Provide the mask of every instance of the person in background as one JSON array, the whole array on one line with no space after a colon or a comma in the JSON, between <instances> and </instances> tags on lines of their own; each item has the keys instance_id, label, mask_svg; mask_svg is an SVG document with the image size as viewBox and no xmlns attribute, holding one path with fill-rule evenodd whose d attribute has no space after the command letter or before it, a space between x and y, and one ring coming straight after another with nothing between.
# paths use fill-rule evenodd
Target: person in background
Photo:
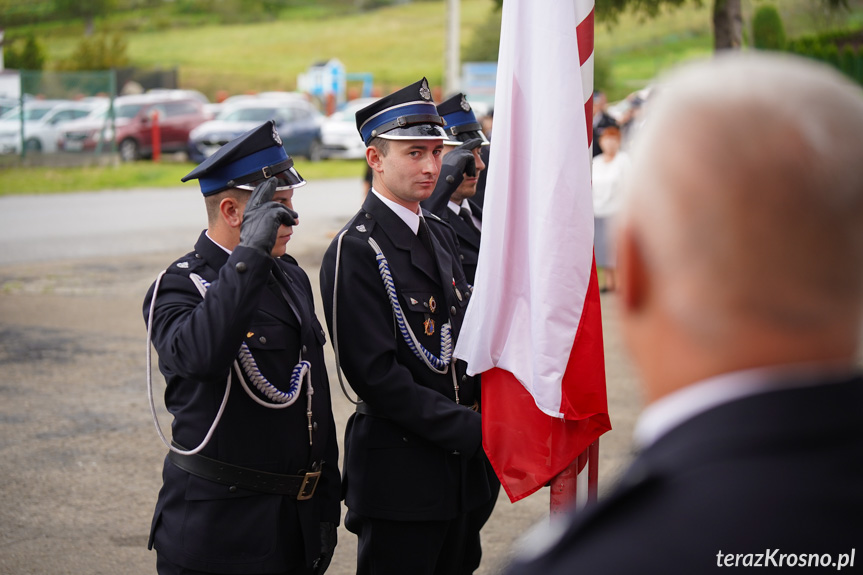
<instances>
[{"instance_id":1,"label":"person in background","mask_svg":"<svg viewBox=\"0 0 863 575\"><path fill-rule=\"evenodd\" d=\"M647 109L647 120L636 142L618 234L619 303L623 336L638 372L648 405L637 422L635 439L640 452L616 487L592 508L546 526L529 539L506 575L707 573L735 567L771 567L782 572L859 570L863 523L863 378L858 363L863 299L863 91L831 68L799 57L766 53L722 55L677 72Z\"/></svg>"},{"instance_id":2,"label":"person in background","mask_svg":"<svg viewBox=\"0 0 863 575\"><path fill-rule=\"evenodd\" d=\"M610 232L614 216L618 213L621 205L623 180L630 163L627 153L620 151L621 141L620 129L615 124L602 129L599 134L599 139L603 152L593 158L592 187L594 218L594 250L601 292L614 291L616 284L615 257L613 239Z\"/></svg>"},{"instance_id":3,"label":"person in background","mask_svg":"<svg viewBox=\"0 0 863 575\"><path fill-rule=\"evenodd\" d=\"M593 116L592 120L593 134L592 138L593 146L593 157L599 155L603 150L599 141L599 135L604 128L617 124L613 117L607 113L608 103L607 98L605 93L601 91L595 91L593 97Z\"/></svg>"},{"instance_id":4,"label":"person in background","mask_svg":"<svg viewBox=\"0 0 863 575\"><path fill-rule=\"evenodd\" d=\"M473 286L478 257L482 223L482 209L472 201L477 192L478 179L486 167L480 155L482 148L489 145L464 94L459 93L437 106L437 111L446 122L445 129L449 139L444 141L441 171L433 195L421 202L421 206L451 225L458 239L458 252L454 255L459 258L469 284Z\"/></svg>"},{"instance_id":5,"label":"person in background","mask_svg":"<svg viewBox=\"0 0 863 575\"><path fill-rule=\"evenodd\" d=\"M461 261L468 283L473 287L478 260L482 223L482 209L472 201L477 192L478 181L485 169L482 151L488 148L489 144L473 111L464 94L459 93L438 105L437 110L446 123L445 128L448 138L444 143L442 166L438 182L431 197L421 203L423 207L451 225L456 234L458 242L458 252L454 255ZM465 572L471 572L479 566L482 554L480 532L492 513L500 490L500 482L490 464L486 459L486 468L492 495L487 504L471 512L466 537L468 541Z\"/></svg>"},{"instance_id":6,"label":"person in background","mask_svg":"<svg viewBox=\"0 0 863 575\"><path fill-rule=\"evenodd\" d=\"M208 228L201 233L193 251L173 262L146 293L143 311L166 383L165 405L173 415L173 441L163 466L163 481L152 522L149 545L157 551L157 570L160 575L195 575L208 573L318 575L326 571L333 554L340 515L340 481L337 440L323 351L326 336L314 313L314 302L308 276L285 251L299 217L293 210L293 190L305 184L286 152L271 120L226 144L181 180L198 179L208 215Z\"/></svg>"}]
</instances>

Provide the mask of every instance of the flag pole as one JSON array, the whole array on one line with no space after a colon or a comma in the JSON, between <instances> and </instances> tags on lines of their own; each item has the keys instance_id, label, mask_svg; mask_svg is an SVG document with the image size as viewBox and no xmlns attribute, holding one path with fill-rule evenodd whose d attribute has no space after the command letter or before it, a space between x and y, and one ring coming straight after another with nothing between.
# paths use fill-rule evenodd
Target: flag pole
<instances>
[{"instance_id":1,"label":"flag pole","mask_svg":"<svg viewBox=\"0 0 863 575\"><path fill-rule=\"evenodd\" d=\"M597 439L574 461L565 469L550 481L550 503L549 512L552 517L566 512L574 507L579 509L586 504L595 502L597 498L598 484L598 465L599 439Z\"/></svg>"},{"instance_id":2,"label":"flag pole","mask_svg":"<svg viewBox=\"0 0 863 575\"><path fill-rule=\"evenodd\" d=\"M550 481L550 516L559 515L572 508L580 508L597 500L598 480L599 439L595 439L576 460ZM585 115L587 126L586 140L588 149L592 158L593 132L592 127L593 101L594 5L594 0L574 0L580 5L580 13L590 13L588 17L577 24L577 32L579 39L579 46ZM579 490L580 477L582 485Z\"/></svg>"}]
</instances>

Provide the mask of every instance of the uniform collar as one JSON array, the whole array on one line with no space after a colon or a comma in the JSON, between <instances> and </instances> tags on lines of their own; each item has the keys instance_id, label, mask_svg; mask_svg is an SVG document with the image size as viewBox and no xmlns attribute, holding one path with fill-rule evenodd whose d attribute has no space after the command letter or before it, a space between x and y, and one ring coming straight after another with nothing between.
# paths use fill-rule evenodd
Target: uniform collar
<instances>
[{"instance_id":1,"label":"uniform collar","mask_svg":"<svg viewBox=\"0 0 863 575\"><path fill-rule=\"evenodd\" d=\"M452 201L447 202L447 207L454 213L458 215L461 209L463 208L467 209L469 213L472 213L469 206L467 202L463 200L461 205L458 204Z\"/></svg>"},{"instance_id":2,"label":"uniform collar","mask_svg":"<svg viewBox=\"0 0 863 575\"><path fill-rule=\"evenodd\" d=\"M416 235L418 231L420 223L420 218L419 214L413 212L407 208L383 196L373 188L371 190L381 201L385 205L393 211L412 231Z\"/></svg>"}]
</instances>

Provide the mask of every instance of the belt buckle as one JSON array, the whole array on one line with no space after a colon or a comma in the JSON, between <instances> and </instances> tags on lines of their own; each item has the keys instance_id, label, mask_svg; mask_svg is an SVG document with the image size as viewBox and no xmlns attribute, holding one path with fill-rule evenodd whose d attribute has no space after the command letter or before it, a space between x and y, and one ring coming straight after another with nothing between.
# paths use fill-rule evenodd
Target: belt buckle
<instances>
[{"instance_id":1,"label":"belt buckle","mask_svg":"<svg viewBox=\"0 0 863 575\"><path fill-rule=\"evenodd\" d=\"M297 496L297 500L306 500L311 499L315 491L321 475L320 470L315 472L307 472L304 477Z\"/></svg>"}]
</instances>

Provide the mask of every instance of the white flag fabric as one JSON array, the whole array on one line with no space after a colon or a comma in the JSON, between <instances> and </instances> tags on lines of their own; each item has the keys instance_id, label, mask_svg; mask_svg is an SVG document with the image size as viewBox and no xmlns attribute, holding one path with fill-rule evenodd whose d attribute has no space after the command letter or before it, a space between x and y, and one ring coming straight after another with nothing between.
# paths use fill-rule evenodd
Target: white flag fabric
<instances>
[{"instance_id":1,"label":"white flag fabric","mask_svg":"<svg viewBox=\"0 0 863 575\"><path fill-rule=\"evenodd\" d=\"M515 500L535 491L575 459L593 440L610 428L607 412L600 312L593 257L593 220L590 175L591 171L593 18L593 0L508 0L504 3L495 97L495 120L483 214L483 231L474 291L454 354L467 362L471 373L483 373L483 424L485 449L510 498Z\"/></svg>"}]
</instances>

